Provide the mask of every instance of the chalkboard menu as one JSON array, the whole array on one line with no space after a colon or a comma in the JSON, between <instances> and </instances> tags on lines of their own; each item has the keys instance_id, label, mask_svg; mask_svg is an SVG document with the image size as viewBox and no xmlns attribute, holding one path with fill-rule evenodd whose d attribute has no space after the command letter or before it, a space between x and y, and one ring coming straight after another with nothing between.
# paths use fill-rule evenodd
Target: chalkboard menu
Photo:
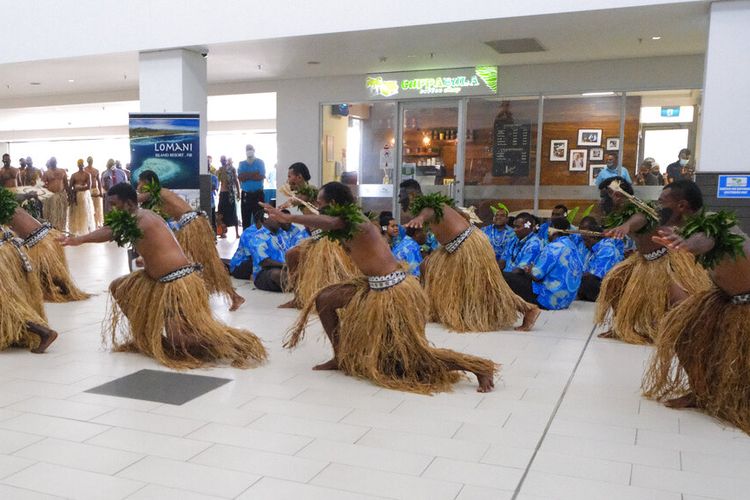
<instances>
[{"instance_id":1,"label":"chalkboard menu","mask_svg":"<svg viewBox=\"0 0 750 500\"><path fill-rule=\"evenodd\" d=\"M509 124L496 121L494 125L493 138L493 163L492 172L493 176L529 176L530 166L531 124Z\"/></svg>"}]
</instances>

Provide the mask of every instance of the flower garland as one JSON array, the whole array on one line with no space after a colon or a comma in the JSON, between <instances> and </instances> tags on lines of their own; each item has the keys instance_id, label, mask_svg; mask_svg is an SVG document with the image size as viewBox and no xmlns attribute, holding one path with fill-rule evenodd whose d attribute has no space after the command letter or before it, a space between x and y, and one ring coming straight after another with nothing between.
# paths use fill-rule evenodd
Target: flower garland
<instances>
[{"instance_id":1,"label":"flower garland","mask_svg":"<svg viewBox=\"0 0 750 500\"><path fill-rule=\"evenodd\" d=\"M154 179L143 185L142 192L150 195L149 198L141 204L142 208L150 210L166 220L170 219L163 210L163 201L161 195L161 184Z\"/></svg>"},{"instance_id":2,"label":"flower garland","mask_svg":"<svg viewBox=\"0 0 750 500\"><path fill-rule=\"evenodd\" d=\"M15 195L13 192L3 187L0 187L0 224L7 224L13 216L18 205Z\"/></svg>"},{"instance_id":3,"label":"flower garland","mask_svg":"<svg viewBox=\"0 0 750 500\"><path fill-rule=\"evenodd\" d=\"M418 216L421 211L427 208L433 209L434 214L434 220L437 224L442 220L444 213L443 206L446 205L454 209L456 201L440 193L432 193L425 195L420 195L415 198L410 206L411 215Z\"/></svg>"},{"instance_id":4,"label":"flower garland","mask_svg":"<svg viewBox=\"0 0 750 500\"><path fill-rule=\"evenodd\" d=\"M635 233L638 234L645 234L654 230L658 225L658 221L653 219L651 216L642 209L633 203L629 203L622 209L606 216L604 220L604 227L608 229L620 226L629 220L630 218L639 213L645 216L646 222L644 226ZM655 208L655 205L652 201L647 203L650 207Z\"/></svg>"},{"instance_id":5,"label":"flower garland","mask_svg":"<svg viewBox=\"0 0 750 500\"><path fill-rule=\"evenodd\" d=\"M702 233L714 240L714 245L711 251L701 255L696 256L696 261L705 268L712 269L724 258L729 257L735 259L745 255L743 247L746 239L741 235L730 232L732 228L736 226L737 220L735 213L722 210L717 213L707 214L703 211L689 218L684 226L679 230L679 234L686 239L695 234Z\"/></svg>"},{"instance_id":6,"label":"flower garland","mask_svg":"<svg viewBox=\"0 0 750 500\"><path fill-rule=\"evenodd\" d=\"M345 224L344 228L321 232L323 236L333 241L346 241L351 240L359 229L358 225L369 221L362 213L359 207L354 204L339 205L334 203L326 206L320 210L320 213L327 216L340 218L344 220Z\"/></svg>"},{"instance_id":7,"label":"flower garland","mask_svg":"<svg viewBox=\"0 0 750 500\"><path fill-rule=\"evenodd\" d=\"M135 244L139 239L143 237L143 232L138 225L136 216L124 210L114 208L104 216L104 225L109 227L113 233L113 240L121 247L131 244Z\"/></svg>"}]
</instances>

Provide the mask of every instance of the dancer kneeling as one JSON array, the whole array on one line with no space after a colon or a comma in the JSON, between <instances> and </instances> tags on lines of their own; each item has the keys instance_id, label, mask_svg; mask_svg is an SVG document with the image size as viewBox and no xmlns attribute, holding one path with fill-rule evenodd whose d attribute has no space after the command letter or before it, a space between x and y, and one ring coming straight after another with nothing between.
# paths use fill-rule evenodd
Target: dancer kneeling
<instances>
[{"instance_id":1,"label":"dancer kneeling","mask_svg":"<svg viewBox=\"0 0 750 500\"><path fill-rule=\"evenodd\" d=\"M341 183L333 182L322 186L318 198L322 215L288 215L268 205L263 206L271 217L281 222L294 222L321 229L327 238L341 241L350 253L352 260L365 276L327 287L304 309L285 346L289 348L295 347L302 338L310 312L315 307L333 347L334 358L314 369L340 369L346 374L368 379L384 387L427 394L450 389L460 376L456 371L470 371L478 377L480 393L489 391L494 387L493 377L497 367L492 361L430 346L425 334L427 300L416 278L403 272L376 227L360 213L349 189Z\"/></svg>"},{"instance_id":2,"label":"dancer kneeling","mask_svg":"<svg viewBox=\"0 0 750 500\"><path fill-rule=\"evenodd\" d=\"M215 234L204 212L194 211L191 206L178 195L170 190L162 187L158 177L153 171L145 170L139 175L138 184L138 200L144 208L149 209L164 217L176 220L179 226L175 233L176 238L188 258L204 267L202 276L210 293L224 295L230 302L230 312L238 309L246 300L239 295L233 287L229 273L219 256L215 242Z\"/></svg>"},{"instance_id":3,"label":"dancer kneeling","mask_svg":"<svg viewBox=\"0 0 750 500\"><path fill-rule=\"evenodd\" d=\"M69 247L85 243L115 241L120 245L132 243L143 260L144 269L114 280L109 287L114 300L111 323L108 334L115 350L141 352L172 368L193 368L224 359L230 359L233 366L246 367L250 361L259 362L266 358L266 352L260 340L249 331L232 328L214 319L209 306L207 289L197 273L199 266L190 263L164 221L152 211L138 208L136 191L128 183L121 183L111 188L107 193L114 209L105 216L105 227L83 236L62 238L61 243ZM121 323L123 314L129 323L127 329Z\"/></svg>"},{"instance_id":4,"label":"dancer kneeling","mask_svg":"<svg viewBox=\"0 0 750 500\"><path fill-rule=\"evenodd\" d=\"M410 210L415 217L404 227L422 228L424 224L429 224L441 246L426 260L423 273L425 290L428 297L432 319L458 332L472 331L483 332L509 328L515 323L519 315L523 316L523 322L516 330L529 332L541 312L538 307L525 301L513 292L505 281L497 264L494 251L487 237L454 208L453 200L439 194L422 195L420 184L414 180L407 180L400 184L399 200L404 211Z\"/></svg>"},{"instance_id":5,"label":"dancer kneeling","mask_svg":"<svg viewBox=\"0 0 750 500\"><path fill-rule=\"evenodd\" d=\"M712 215L701 214L688 220L684 227L677 231L665 228L655 240L675 251L681 251L698 256L698 262L709 270L713 284L711 288L686 298L663 319L654 357L644 380L644 395L656 399L676 398L667 401L666 405L674 408L697 407L716 417L729 421L750 435L750 325L750 239L736 227L736 217L731 213L720 212Z\"/></svg>"}]
</instances>

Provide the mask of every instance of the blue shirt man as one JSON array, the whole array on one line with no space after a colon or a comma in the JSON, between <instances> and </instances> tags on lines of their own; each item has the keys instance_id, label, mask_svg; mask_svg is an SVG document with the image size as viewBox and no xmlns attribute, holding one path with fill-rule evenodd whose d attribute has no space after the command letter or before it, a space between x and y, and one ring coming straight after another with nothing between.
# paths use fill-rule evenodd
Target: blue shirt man
<instances>
[{"instance_id":1,"label":"blue shirt man","mask_svg":"<svg viewBox=\"0 0 750 500\"><path fill-rule=\"evenodd\" d=\"M254 157L251 159L247 159L240 162L237 172L239 177L243 174L258 174L264 178L266 174L265 167L263 160ZM240 182L241 190L247 192L263 191L264 182L262 178L260 180L248 179Z\"/></svg>"},{"instance_id":2,"label":"blue shirt man","mask_svg":"<svg viewBox=\"0 0 750 500\"><path fill-rule=\"evenodd\" d=\"M310 235L309 231L304 227L293 224L286 231L282 225L281 229L282 235L285 240L285 245L287 250L291 249L297 245L303 240L311 236Z\"/></svg>"},{"instance_id":3,"label":"blue shirt man","mask_svg":"<svg viewBox=\"0 0 750 500\"><path fill-rule=\"evenodd\" d=\"M250 248L252 257L253 267L252 275L254 280L262 270L261 263L267 259L282 263L285 261L285 256L287 249L283 230L278 230L274 233L265 227L261 227L254 234L250 242Z\"/></svg>"},{"instance_id":4,"label":"blue shirt man","mask_svg":"<svg viewBox=\"0 0 750 500\"><path fill-rule=\"evenodd\" d=\"M632 182L628 170L620 164L618 167L617 159L617 155L613 153L609 153L605 156L606 168L602 169L595 179L595 184L597 187L605 180L609 178L618 176L622 177L630 183Z\"/></svg>"},{"instance_id":5,"label":"blue shirt man","mask_svg":"<svg viewBox=\"0 0 750 500\"><path fill-rule=\"evenodd\" d=\"M534 265L541 253L544 245L539 237L533 230L521 239L518 238L518 232L516 229L516 239L509 245L504 257L505 263L504 272L511 272L515 269L523 268Z\"/></svg>"},{"instance_id":6,"label":"blue shirt man","mask_svg":"<svg viewBox=\"0 0 750 500\"><path fill-rule=\"evenodd\" d=\"M230 273L235 277L239 279L247 279L247 276L241 277L235 275L236 272L243 263L252 262L252 251L251 242L254 235L259 229L256 225L252 225L243 231L240 240L238 247L230 261Z\"/></svg>"},{"instance_id":7,"label":"blue shirt man","mask_svg":"<svg viewBox=\"0 0 750 500\"><path fill-rule=\"evenodd\" d=\"M262 218L263 210L260 203L265 201L264 190L263 191L265 175L266 175L264 162L260 159L255 157L255 150L253 146L249 144L246 147L246 153L247 159L240 162L237 173L241 188L241 198L240 203L243 228L248 228L253 222Z\"/></svg>"},{"instance_id":8,"label":"blue shirt man","mask_svg":"<svg viewBox=\"0 0 750 500\"><path fill-rule=\"evenodd\" d=\"M621 240L617 240L610 238L603 238L593 246L589 251L588 247L584 260L584 273L588 273L601 279L616 265L623 260L624 256L623 249L623 244Z\"/></svg>"},{"instance_id":9,"label":"blue shirt man","mask_svg":"<svg viewBox=\"0 0 750 500\"><path fill-rule=\"evenodd\" d=\"M508 248L512 243L515 238L515 234L512 228L507 225L508 221L508 213L507 208L501 203L499 207L490 207L494 211L492 224L485 226L482 230L489 239L495 254L496 260L502 259Z\"/></svg>"},{"instance_id":10,"label":"blue shirt man","mask_svg":"<svg viewBox=\"0 0 750 500\"><path fill-rule=\"evenodd\" d=\"M406 235L393 245L392 250L393 255L398 261L406 263L411 274L417 277L420 277L420 265L423 259L421 253L419 244L409 236Z\"/></svg>"},{"instance_id":11,"label":"blue shirt man","mask_svg":"<svg viewBox=\"0 0 750 500\"><path fill-rule=\"evenodd\" d=\"M553 241L546 246L536 262L531 269L532 283L532 289L537 298L538 304L545 309L556 310L567 308L576 297L580 285L583 272L583 265L575 244L568 236L561 235L554 237Z\"/></svg>"}]
</instances>

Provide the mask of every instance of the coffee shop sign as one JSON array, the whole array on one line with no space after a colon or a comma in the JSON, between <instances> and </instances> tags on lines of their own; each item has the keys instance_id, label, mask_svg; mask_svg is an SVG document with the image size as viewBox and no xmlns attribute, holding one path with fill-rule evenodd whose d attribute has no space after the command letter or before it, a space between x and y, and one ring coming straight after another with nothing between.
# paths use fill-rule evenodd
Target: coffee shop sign
<instances>
[{"instance_id":1,"label":"coffee shop sign","mask_svg":"<svg viewBox=\"0 0 750 500\"><path fill-rule=\"evenodd\" d=\"M431 97L437 95L493 95L497 93L497 66L479 66L471 68L465 68L377 74L368 75L365 83L372 99L386 99Z\"/></svg>"}]
</instances>

